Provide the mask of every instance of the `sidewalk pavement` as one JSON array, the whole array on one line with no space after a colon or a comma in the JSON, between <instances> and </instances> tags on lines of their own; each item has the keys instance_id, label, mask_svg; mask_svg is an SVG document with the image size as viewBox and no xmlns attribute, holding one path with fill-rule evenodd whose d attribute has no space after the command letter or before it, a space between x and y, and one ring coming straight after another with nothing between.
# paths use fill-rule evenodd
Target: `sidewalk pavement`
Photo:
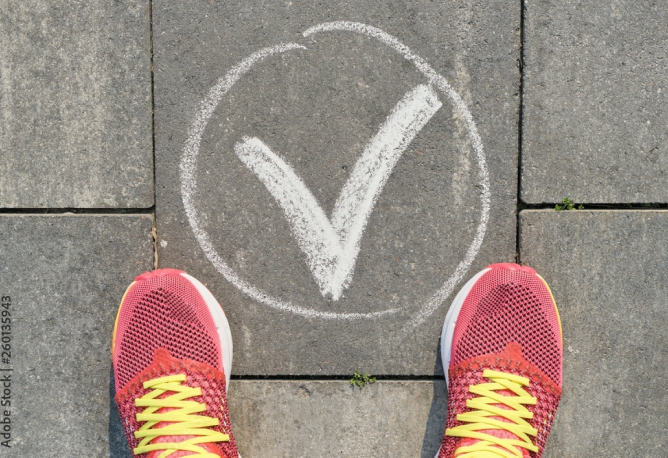
<instances>
[{"instance_id":1,"label":"sidewalk pavement","mask_svg":"<svg viewBox=\"0 0 668 458\"><path fill-rule=\"evenodd\" d=\"M522 4L458 1L453 4L351 1L314 5L291 2L111 3L95 0L69 9L41 1L35 8L11 0L0 5L0 293L11 298L11 356L0 360L0 371L11 373L11 407L0 418L11 418L11 448L0 447L0 457L61 456L130 457L112 401L110 344L114 315L124 290L135 275L158 266L184 269L205 283L223 306L231 324L235 348L229 407L242 456L433 457L443 434L447 396L438 349L440 328L454 294L468 278L490 263L520 261L536 268L553 288L565 331L564 395L545 457L665 456L668 400L663 386L667 356L668 215L665 94L668 89L667 8L661 4L637 5L627 0L604 6L527 0ZM379 381L360 390L347 382L355 370L378 376ZM585 210L553 211L565 196L584 204ZM335 261L345 251L348 265Z\"/></svg>"}]
</instances>

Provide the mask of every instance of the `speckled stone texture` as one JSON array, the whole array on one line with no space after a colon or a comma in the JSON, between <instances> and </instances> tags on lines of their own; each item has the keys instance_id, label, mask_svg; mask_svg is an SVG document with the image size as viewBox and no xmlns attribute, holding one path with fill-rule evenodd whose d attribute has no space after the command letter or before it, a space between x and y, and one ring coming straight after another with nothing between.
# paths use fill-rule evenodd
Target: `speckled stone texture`
<instances>
[{"instance_id":1,"label":"speckled stone texture","mask_svg":"<svg viewBox=\"0 0 668 458\"><path fill-rule=\"evenodd\" d=\"M152 206L154 196L151 118L150 22L148 1L111 2L102 0L78 0L63 2L7 0L0 3L0 208L147 208Z\"/></svg>"},{"instance_id":2,"label":"speckled stone texture","mask_svg":"<svg viewBox=\"0 0 668 458\"><path fill-rule=\"evenodd\" d=\"M525 4L524 39L524 98L522 143L521 196L526 203L559 202L566 196L576 202L599 203L627 203L668 202L668 109L668 9L665 2L622 0L604 3L591 1L526 0Z\"/></svg>"},{"instance_id":3,"label":"speckled stone texture","mask_svg":"<svg viewBox=\"0 0 668 458\"><path fill-rule=\"evenodd\" d=\"M353 1L311 4L296 2L243 1L190 3L159 2L154 5L155 114L159 265L184 269L204 282L223 305L230 320L235 343L235 374L260 375L348 375L358 368L375 374L430 375L442 373L437 352L440 329L452 296L429 307L429 302L454 274L475 239L482 212L480 164L469 140L466 126L442 92L439 96L443 106L404 151L375 205L363 235L352 281L340 300L323 297L280 207L255 174L235 155L234 146L246 135L260 138L291 165L328 216L358 157L399 100L418 84L429 83L406 59L381 41L351 32L327 32L304 38L307 28L338 19L372 25L396 37L447 79L469 109L482 139L490 183L490 214L481 250L451 289L492 262L511 261L515 256L519 33L519 4L459 1L447 5L422 0L410 3ZM189 131L201 104L213 86L246 57L263 48L293 42L307 47L260 60L236 83L216 107L204 130L196 166L193 202L211 246L239 280L260 291L255 297L269 297L290 307L271 308L266 300L252 299L220 274L198 243L188 221L183 202L180 162ZM388 310L396 313L360 319L321 318L325 314L382 312ZM299 307L308 313L291 313Z\"/></svg>"},{"instance_id":4,"label":"speckled stone texture","mask_svg":"<svg viewBox=\"0 0 668 458\"><path fill-rule=\"evenodd\" d=\"M542 211L525 211L521 213L521 261L535 268L551 286L561 314L564 333L564 379L561 403L546 449L546 458L600 456L619 458L631 456L664 456L668 447L668 396L665 386L665 369L668 364L668 293L668 211L595 211L577 210L568 212Z\"/></svg>"},{"instance_id":5,"label":"speckled stone texture","mask_svg":"<svg viewBox=\"0 0 668 458\"><path fill-rule=\"evenodd\" d=\"M152 267L151 217L147 216L30 216L11 215L0 217L0 295L10 297L11 347L10 365L0 359L0 376L11 374L11 406L3 405L3 414L8 408L12 422L11 448L1 447L0 455L10 458L41 457L108 457L110 452L110 440L116 449L121 444L110 426L110 420L117 421L113 416L110 379L112 330L117 309L125 289L136 275Z\"/></svg>"},{"instance_id":6,"label":"speckled stone texture","mask_svg":"<svg viewBox=\"0 0 668 458\"><path fill-rule=\"evenodd\" d=\"M335 456L369 458L380 456L433 458L440 446L444 430L447 405L444 381L383 381L361 388L353 388L348 381L307 381L233 380L230 385L229 395L230 413L241 457L267 456L276 457L304 456L322 458Z\"/></svg>"}]
</instances>

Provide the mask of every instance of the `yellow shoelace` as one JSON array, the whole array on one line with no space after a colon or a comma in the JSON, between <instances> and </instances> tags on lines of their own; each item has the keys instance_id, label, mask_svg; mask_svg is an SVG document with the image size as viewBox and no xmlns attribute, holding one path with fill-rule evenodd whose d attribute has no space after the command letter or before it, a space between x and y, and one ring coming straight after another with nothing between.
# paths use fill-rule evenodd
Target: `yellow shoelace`
<instances>
[{"instance_id":1,"label":"yellow shoelace","mask_svg":"<svg viewBox=\"0 0 668 458\"><path fill-rule=\"evenodd\" d=\"M143 384L145 389L153 389L134 402L137 407L146 407L143 412L136 415L138 422L147 422L134 434L137 439L142 439L133 452L138 455L158 450L164 451L158 458L166 458L176 451L192 451L200 458L219 458L218 454L212 454L197 444L229 441L229 435L215 431L208 428L219 425L218 419L194 414L206 411L206 406L202 403L186 400L201 395L201 389L187 386L182 384L186 379L186 375L172 375L148 381ZM190 439L177 443L164 442L151 444L152 440L161 436L196 436ZM154 429L153 427L160 422L170 422L166 426ZM169 408L176 409L163 413L155 413L162 408ZM174 392L174 394L163 399L157 399L167 392Z\"/></svg>"},{"instance_id":2,"label":"yellow shoelace","mask_svg":"<svg viewBox=\"0 0 668 458\"><path fill-rule=\"evenodd\" d=\"M465 424L446 430L446 435L465 438L479 439L474 445L459 447L454 454L456 458L521 458L523 454L520 448L524 448L532 452L538 452L538 448L533 443L529 436L536 436L537 432L526 420L531 420L534 416L524 405L536 405L537 399L529 395L523 388L529 386L529 379L516 375L490 370L484 370L483 377L493 382L469 386L469 392L480 396L466 401L466 406L472 411L457 415L457 420ZM503 439L480 431L482 430L504 430L515 434L519 439ZM505 396L496 392L500 390L510 390L517 396ZM512 410L507 410L497 406L501 403ZM501 417L511 422L502 421L491 417Z\"/></svg>"}]
</instances>

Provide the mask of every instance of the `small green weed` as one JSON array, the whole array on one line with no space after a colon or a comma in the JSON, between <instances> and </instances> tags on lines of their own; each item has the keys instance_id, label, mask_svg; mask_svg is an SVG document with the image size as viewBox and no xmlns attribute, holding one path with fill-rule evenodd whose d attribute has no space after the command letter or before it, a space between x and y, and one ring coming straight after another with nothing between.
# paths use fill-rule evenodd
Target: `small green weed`
<instances>
[{"instance_id":1,"label":"small green weed","mask_svg":"<svg viewBox=\"0 0 668 458\"><path fill-rule=\"evenodd\" d=\"M353 376L349 383L352 385L361 388L365 387L368 384L372 384L376 382L376 377L373 377L367 374L361 374L355 371Z\"/></svg>"},{"instance_id":2,"label":"small green weed","mask_svg":"<svg viewBox=\"0 0 668 458\"><path fill-rule=\"evenodd\" d=\"M569 197L565 197L567 198L564 198L561 204L557 204L555 205L555 209L556 211L567 210L573 210L577 209L580 210L585 208L582 204L576 206L576 205Z\"/></svg>"}]
</instances>

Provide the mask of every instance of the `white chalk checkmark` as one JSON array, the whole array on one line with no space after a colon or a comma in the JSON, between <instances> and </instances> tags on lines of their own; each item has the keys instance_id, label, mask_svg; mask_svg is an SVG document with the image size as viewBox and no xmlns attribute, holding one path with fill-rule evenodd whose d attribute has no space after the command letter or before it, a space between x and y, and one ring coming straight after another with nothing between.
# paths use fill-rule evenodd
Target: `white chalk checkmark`
<instances>
[{"instance_id":1,"label":"white chalk checkmark","mask_svg":"<svg viewBox=\"0 0 668 458\"><path fill-rule=\"evenodd\" d=\"M331 295L333 300L338 300L351 281L363 233L374 206L395 165L413 139L442 106L435 91L429 85L419 85L410 91L399 101L374 137L369 142L355 165L336 202L330 220L322 209L313 195L287 162L274 152L258 138L245 137L235 145L235 153L248 168L253 171L282 208L300 247L306 256L308 264L323 296Z\"/></svg>"}]
</instances>

